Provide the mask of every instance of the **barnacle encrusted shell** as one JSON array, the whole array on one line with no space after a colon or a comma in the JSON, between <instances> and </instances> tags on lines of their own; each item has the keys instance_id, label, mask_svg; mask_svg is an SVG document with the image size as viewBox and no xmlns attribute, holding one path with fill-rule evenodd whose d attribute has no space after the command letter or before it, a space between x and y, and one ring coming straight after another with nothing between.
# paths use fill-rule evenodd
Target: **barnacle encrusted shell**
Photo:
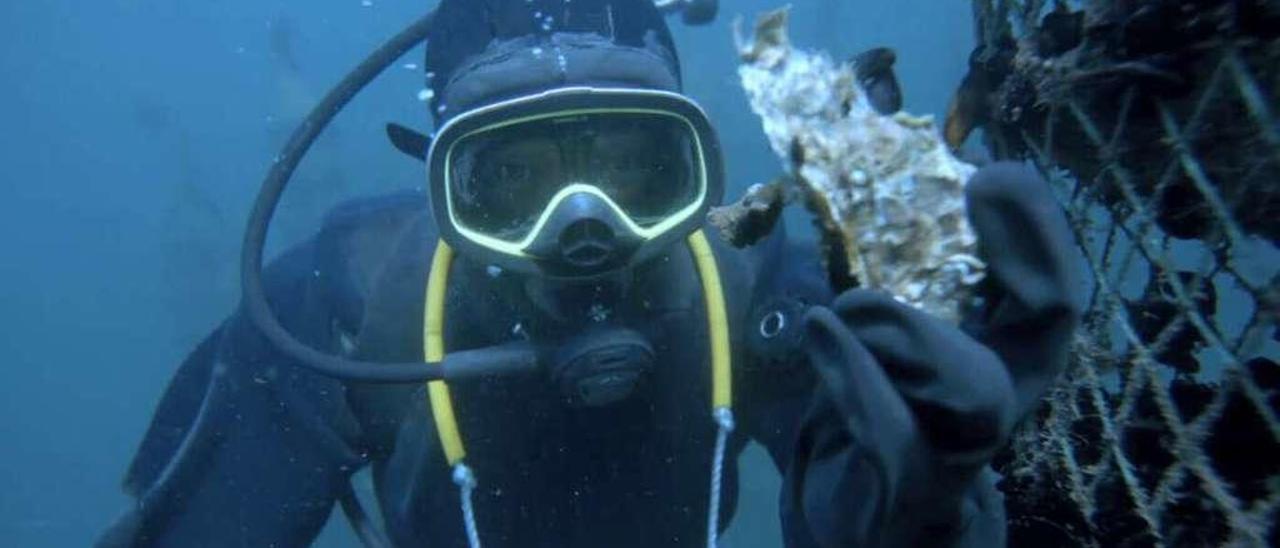
<instances>
[{"instance_id":1,"label":"barnacle encrusted shell","mask_svg":"<svg viewBox=\"0 0 1280 548\"><path fill-rule=\"evenodd\" d=\"M943 143L931 117L917 117L901 112L888 116L877 113L858 84L852 65L835 62L824 53L792 48L787 35L787 11L783 9L760 16L751 39L742 37L740 20L735 25L735 39L742 62L738 71L753 110L761 119L772 149L792 172L831 242L839 242L850 274L862 287L885 289L900 300L941 316L955 319L957 303L984 274L984 264L974 256L976 241L965 212L963 189L976 168L955 158Z\"/></svg>"}]
</instances>

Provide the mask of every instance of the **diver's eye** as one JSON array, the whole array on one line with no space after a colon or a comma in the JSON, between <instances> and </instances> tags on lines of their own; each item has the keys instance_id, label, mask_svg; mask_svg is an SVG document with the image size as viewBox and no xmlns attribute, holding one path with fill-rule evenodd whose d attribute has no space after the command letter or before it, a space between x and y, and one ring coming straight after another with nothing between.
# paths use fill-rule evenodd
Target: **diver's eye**
<instances>
[{"instance_id":1,"label":"diver's eye","mask_svg":"<svg viewBox=\"0 0 1280 548\"><path fill-rule=\"evenodd\" d=\"M616 158L613 158L608 161L607 166L609 171L616 174L627 173L634 170L635 161L629 157L620 157Z\"/></svg>"},{"instance_id":2,"label":"diver's eye","mask_svg":"<svg viewBox=\"0 0 1280 548\"><path fill-rule=\"evenodd\" d=\"M504 185L526 185L531 181L533 174L533 168L527 164L521 163L503 162L492 167L490 175L496 183Z\"/></svg>"},{"instance_id":3,"label":"diver's eye","mask_svg":"<svg viewBox=\"0 0 1280 548\"><path fill-rule=\"evenodd\" d=\"M633 176L649 176L661 174L666 169L666 165L661 159L649 157L631 156L609 159L605 166L612 175Z\"/></svg>"}]
</instances>

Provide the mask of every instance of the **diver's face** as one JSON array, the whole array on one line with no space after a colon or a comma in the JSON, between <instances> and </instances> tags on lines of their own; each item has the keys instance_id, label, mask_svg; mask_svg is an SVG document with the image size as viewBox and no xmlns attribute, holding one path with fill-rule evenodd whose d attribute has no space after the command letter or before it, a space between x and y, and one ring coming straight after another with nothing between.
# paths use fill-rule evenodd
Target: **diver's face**
<instances>
[{"instance_id":1,"label":"diver's face","mask_svg":"<svg viewBox=\"0 0 1280 548\"><path fill-rule=\"evenodd\" d=\"M460 252L490 264L527 274L563 279L588 279L648 261L701 225L706 208L722 196L722 172L717 141L704 114L687 98L666 92L567 87L484 107L454 117L437 132L428 154L428 184L443 239Z\"/></svg>"},{"instance_id":2,"label":"diver's face","mask_svg":"<svg viewBox=\"0 0 1280 548\"><path fill-rule=\"evenodd\" d=\"M666 205L677 197L668 195L688 187L668 178L682 176L676 165L686 159L664 141L664 135L635 125L585 130L566 123L561 131L549 134L526 134L491 144L478 160L470 187L477 199L487 204L487 217L529 222L531 204L547 204L561 188L573 183L584 183L598 188L617 202L626 204L641 226L651 225L668 212ZM514 224L507 229L514 231L520 228Z\"/></svg>"}]
</instances>

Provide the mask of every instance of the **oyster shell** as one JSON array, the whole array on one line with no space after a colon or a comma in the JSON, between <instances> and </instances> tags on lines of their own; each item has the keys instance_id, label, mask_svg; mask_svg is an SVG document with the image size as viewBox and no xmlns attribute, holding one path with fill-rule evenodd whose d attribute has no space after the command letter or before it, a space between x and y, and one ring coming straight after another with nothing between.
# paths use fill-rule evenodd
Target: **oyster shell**
<instances>
[{"instance_id":1,"label":"oyster shell","mask_svg":"<svg viewBox=\"0 0 1280 548\"><path fill-rule=\"evenodd\" d=\"M858 286L886 290L902 301L948 319L956 319L956 305L983 276L986 267L975 255L976 240L965 212L964 187L976 168L953 157L943 142L931 116L918 117L902 112L884 116L875 110L858 82L853 65L835 62L825 53L793 48L787 34L786 8L759 16L752 38L743 37L740 20L734 23L735 42L742 61L738 72L753 111L759 116L771 146L800 188L825 234L828 262L843 263Z\"/></svg>"}]
</instances>

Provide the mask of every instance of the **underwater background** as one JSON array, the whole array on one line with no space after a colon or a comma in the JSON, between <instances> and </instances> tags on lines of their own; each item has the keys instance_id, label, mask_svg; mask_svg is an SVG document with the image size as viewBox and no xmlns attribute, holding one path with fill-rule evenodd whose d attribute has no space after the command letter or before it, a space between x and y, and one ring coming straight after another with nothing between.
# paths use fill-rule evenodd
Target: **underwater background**
<instances>
[{"instance_id":1,"label":"underwater background","mask_svg":"<svg viewBox=\"0 0 1280 548\"><path fill-rule=\"evenodd\" d=\"M128 502L118 485L162 391L180 361L238 302L239 245L248 208L277 148L325 91L373 48L435 4L419 0L199 1L188 0L43 0L0 4L0 164L2 171L0 287L0 545L31 547L88 545ZM333 124L301 167L278 213L271 241L275 251L312 233L324 212L346 198L422 186L422 166L392 149L383 134L383 123L393 121L429 131L422 90L421 49L415 50L368 88ZM840 59L879 45L896 49L906 111L941 116L964 71L974 43L970 2L959 0L793 0L791 36L798 47L825 49ZM785 5L782 0L722 0L720 17L709 27L689 27L670 17L682 61L686 91L706 108L725 145L730 198L782 172L739 88L730 28L733 20ZM749 450L743 457L742 499L723 546L748 548L780 546L776 507L778 479L761 450ZM316 546L353 546L356 542L340 515L331 521ZM793 234L802 233L803 215L792 218Z\"/></svg>"}]
</instances>

